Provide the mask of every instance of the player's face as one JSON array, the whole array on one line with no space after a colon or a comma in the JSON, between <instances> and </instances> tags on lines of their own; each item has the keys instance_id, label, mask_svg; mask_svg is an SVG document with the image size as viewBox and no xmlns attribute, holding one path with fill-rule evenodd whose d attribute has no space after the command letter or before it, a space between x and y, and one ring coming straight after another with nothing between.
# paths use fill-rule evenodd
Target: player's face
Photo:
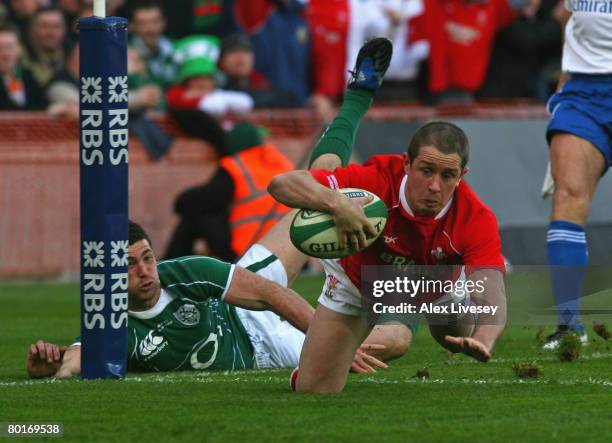
<instances>
[{"instance_id":1,"label":"player's face","mask_svg":"<svg viewBox=\"0 0 612 443\"><path fill-rule=\"evenodd\" d=\"M59 11L50 11L43 13L36 17L36 20L32 27L31 33L35 43L45 50L55 50L61 48L65 35L65 25L64 18Z\"/></svg>"},{"instance_id":2,"label":"player's face","mask_svg":"<svg viewBox=\"0 0 612 443\"><path fill-rule=\"evenodd\" d=\"M190 96L203 95L210 93L215 90L215 82L214 78L210 75L199 75L188 78L186 81L186 87Z\"/></svg>"},{"instance_id":3,"label":"player's face","mask_svg":"<svg viewBox=\"0 0 612 443\"><path fill-rule=\"evenodd\" d=\"M0 74L12 73L12 72L18 61L20 54L20 47L17 35L11 32L0 32Z\"/></svg>"},{"instance_id":4,"label":"player's face","mask_svg":"<svg viewBox=\"0 0 612 443\"><path fill-rule=\"evenodd\" d=\"M161 12L158 8L146 8L135 11L131 25L133 33L139 36L148 47L153 48L157 48L159 39L163 32L165 27L165 22Z\"/></svg>"},{"instance_id":5,"label":"player's face","mask_svg":"<svg viewBox=\"0 0 612 443\"><path fill-rule=\"evenodd\" d=\"M419 215L434 216L448 203L465 172L461 167L461 158L457 153L445 154L430 145L421 148L417 157L411 163L406 155L405 166L405 171L407 175L406 197L407 201L414 212Z\"/></svg>"},{"instance_id":6,"label":"player's face","mask_svg":"<svg viewBox=\"0 0 612 443\"><path fill-rule=\"evenodd\" d=\"M130 309L142 310L153 306L159 297L160 293L160 283L158 274L156 260L152 248L147 240L141 240L129 246L128 251L128 292Z\"/></svg>"},{"instance_id":7,"label":"player's face","mask_svg":"<svg viewBox=\"0 0 612 443\"><path fill-rule=\"evenodd\" d=\"M243 49L237 49L225 54L220 61L220 65L225 74L231 78L244 79L250 76L254 67L255 57L253 52Z\"/></svg>"}]
</instances>

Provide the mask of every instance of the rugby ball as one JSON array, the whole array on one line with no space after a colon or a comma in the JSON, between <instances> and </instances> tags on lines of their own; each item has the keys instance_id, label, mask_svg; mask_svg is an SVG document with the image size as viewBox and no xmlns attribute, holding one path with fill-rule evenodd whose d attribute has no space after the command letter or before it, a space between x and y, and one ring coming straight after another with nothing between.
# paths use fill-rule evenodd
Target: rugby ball
<instances>
[{"instance_id":1,"label":"rugby ball","mask_svg":"<svg viewBox=\"0 0 612 443\"><path fill-rule=\"evenodd\" d=\"M300 209L295 216L290 227L290 238L295 247L306 255L323 259L338 258L353 254L359 251L349 247L340 250L338 244L338 233L333 218L330 214L319 211L307 209ZM378 234L367 238L367 247L371 245L381 234L386 223L388 212L386 205L379 197L369 191L352 188L343 188L338 191L352 199L356 199L366 197L370 195L375 198L363 207L366 216Z\"/></svg>"}]
</instances>

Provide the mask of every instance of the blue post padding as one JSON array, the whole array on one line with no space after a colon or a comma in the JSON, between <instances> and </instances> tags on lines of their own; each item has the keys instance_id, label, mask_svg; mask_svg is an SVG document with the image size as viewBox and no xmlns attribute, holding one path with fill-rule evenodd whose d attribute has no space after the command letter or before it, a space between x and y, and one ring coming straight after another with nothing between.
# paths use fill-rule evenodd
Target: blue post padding
<instances>
[{"instance_id":1,"label":"blue post padding","mask_svg":"<svg viewBox=\"0 0 612 443\"><path fill-rule=\"evenodd\" d=\"M80 171L81 253L81 378L124 378L127 364L127 321L128 287L127 272L128 224L128 126L127 45L127 19L115 17L103 18L90 17L79 20L80 41Z\"/></svg>"}]
</instances>

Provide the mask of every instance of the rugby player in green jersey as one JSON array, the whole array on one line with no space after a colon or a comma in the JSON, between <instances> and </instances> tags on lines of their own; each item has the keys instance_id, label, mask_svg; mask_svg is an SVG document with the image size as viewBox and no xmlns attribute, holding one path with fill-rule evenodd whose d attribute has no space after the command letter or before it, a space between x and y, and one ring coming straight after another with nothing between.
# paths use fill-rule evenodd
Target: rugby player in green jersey
<instances>
[{"instance_id":1,"label":"rugby player in green jersey","mask_svg":"<svg viewBox=\"0 0 612 443\"><path fill-rule=\"evenodd\" d=\"M130 221L128 257L128 293L129 297L128 344L128 371L218 370L236 370L293 367L297 366L304 339L304 334L312 318L313 309L302 297L286 287L302 267L305 257L278 241L279 236L287 236L290 217L285 217L235 265L207 257L192 256L157 262L148 236L139 225ZM67 349L51 343L40 341L30 346L27 365L28 374L34 378L52 376L66 378L80 374L80 343L76 342ZM352 368L355 372L370 372L387 366L382 361L402 356L405 350L398 336L403 332L401 326L390 325L377 328L356 353Z\"/></svg>"}]
</instances>

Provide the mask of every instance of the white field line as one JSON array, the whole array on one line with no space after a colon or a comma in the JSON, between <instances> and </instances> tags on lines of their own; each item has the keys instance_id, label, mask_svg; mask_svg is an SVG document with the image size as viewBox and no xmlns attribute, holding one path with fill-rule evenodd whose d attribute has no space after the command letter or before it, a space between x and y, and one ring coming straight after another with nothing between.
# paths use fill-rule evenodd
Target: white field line
<instances>
[{"instance_id":1,"label":"white field line","mask_svg":"<svg viewBox=\"0 0 612 443\"><path fill-rule=\"evenodd\" d=\"M552 353L547 356L539 356L535 358L524 357L506 358L493 357L488 364L501 363L501 364L526 362L527 361L533 362L554 361L559 361L555 351L546 351ZM468 357L464 357L460 353L459 355L463 359L457 360L449 359L443 362L435 362L436 366L442 364L444 365L465 363L482 364L478 361ZM594 360L610 358L612 357L612 353L606 353L596 352L589 355L580 356L577 361L584 360Z\"/></svg>"},{"instance_id":2,"label":"white field line","mask_svg":"<svg viewBox=\"0 0 612 443\"><path fill-rule=\"evenodd\" d=\"M410 377L399 379L390 379L380 376L366 376L368 377L351 379L349 383L366 384L391 384L395 385L406 384L427 384L466 385L564 385L568 386L589 385L612 387L612 380L593 378L561 380L549 379L509 379L493 380L460 378L462 379L418 379L414 377ZM275 377L268 377L254 376L254 374L243 373L239 375L235 373L216 373L212 376L203 377L190 373L170 373L163 375L158 375L147 377L131 376L117 383L181 383L185 382L206 384L223 383L254 383L274 384L283 383L285 377L279 378L280 374ZM61 384L65 381L50 379L44 380L30 380L10 382L0 382L0 387L33 386L47 384ZM84 383L78 379L74 379L66 383Z\"/></svg>"},{"instance_id":3,"label":"white field line","mask_svg":"<svg viewBox=\"0 0 612 443\"><path fill-rule=\"evenodd\" d=\"M247 371L201 372L180 372L146 376L129 375L120 383L178 383L186 381L200 383L240 382L275 383L279 382L278 376L284 376L285 369L275 369L262 372ZM392 380L376 376L351 380L350 383L367 383L390 384L416 383L435 384L473 384L477 385L536 384L589 385L612 386L612 380L590 378L569 380L539 379L530 380L526 379L504 380L442 379L427 379L423 380L414 378L396 379ZM66 381L51 378L39 380L28 380L8 382L0 382L0 387L24 386L61 383ZM529 361L537 362L542 361L557 361L558 357L551 356L532 359L526 358L514 358L508 359L494 358L488 363L515 363ZM612 353L603 353L597 352L590 355L582 356L577 360L594 360L612 358ZM464 359L450 364L475 363L481 364L472 359ZM445 362L428 363L428 367L449 364ZM73 379L66 382L81 382L81 379ZM277 373L277 377L263 376Z\"/></svg>"},{"instance_id":4,"label":"white field line","mask_svg":"<svg viewBox=\"0 0 612 443\"><path fill-rule=\"evenodd\" d=\"M547 379L543 380L511 379L500 380L446 379L419 379L415 378L389 379L382 377L371 376L361 379L353 379L348 383L367 384L387 384L391 385L410 384L425 384L466 385L564 385L568 386L591 385L608 387L612 388L612 380L598 379L590 377L586 379L554 380ZM125 379L120 383L180 383L184 382L208 384L227 382L236 383L272 383L276 384L283 381L277 378L255 379L247 376L223 379L177 377L171 373L163 376L143 377L130 377ZM46 384L61 383L61 381L51 380L32 380L9 382L0 382L0 386L5 387L33 386ZM72 382L80 382L79 379Z\"/></svg>"},{"instance_id":5,"label":"white field line","mask_svg":"<svg viewBox=\"0 0 612 443\"><path fill-rule=\"evenodd\" d=\"M355 383L366 384L370 383L377 384L437 384L460 385L529 385L553 385L557 384L574 386L575 385L595 385L599 386L612 387L612 380L598 379L590 377L586 379L562 380L555 380L547 379L543 380L533 379L523 379L487 380L457 379L450 380L440 379L425 379L409 378L401 380L392 380L370 376L364 379L351 380L351 383Z\"/></svg>"}]
</instances>

